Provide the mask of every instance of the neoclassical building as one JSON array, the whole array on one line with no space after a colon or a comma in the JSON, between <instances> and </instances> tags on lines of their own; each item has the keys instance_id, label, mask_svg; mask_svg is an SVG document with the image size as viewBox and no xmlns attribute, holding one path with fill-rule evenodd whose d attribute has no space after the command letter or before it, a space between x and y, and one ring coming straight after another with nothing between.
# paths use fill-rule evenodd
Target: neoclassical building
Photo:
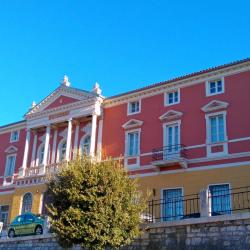
<instances>
[{"instance_id":1,"label":"neoclassical building","mask_svg":"<svg viewBox=\"0 0 250 250\"><path fill-rule=\"evenodd\" d=\"M211 192L249 185L250 175L250 60L246 59L154 84L105 99L97 83L91 91L80 90L71 86L66 76L61 85L38 104L33 103L31 107L24 116L24 120L0 127L0 221L7 223L17 215L29 211L42 214L44 206L44 194L46 190L46 175L55 172L62 162L69 161L75 157L77 152L86 153L98 160L102 160L106 157L122 158L131 178L138 177L142 191L151 190L153 198L157 199L197 193L204 188L209 188Z\"/></svg>"}]
</instances>

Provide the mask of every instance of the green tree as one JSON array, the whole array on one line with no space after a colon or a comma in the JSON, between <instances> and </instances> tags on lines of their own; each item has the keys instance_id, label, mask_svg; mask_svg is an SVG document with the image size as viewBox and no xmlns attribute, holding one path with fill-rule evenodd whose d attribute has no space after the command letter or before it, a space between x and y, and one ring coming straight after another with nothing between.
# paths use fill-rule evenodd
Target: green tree
<instances>
[{"instance_id":1,"label":"green tree","mask_svg":"<svg viewBox=\"0 0 250 250\"><path fill-rule=\"evenodd\" d=\"M122 165L117 161L111 159L103 162L95 162L88 158L84 157L71 162L54 176L49 183L48 192L51 203L47 206L51 221L51 226L53 231L57 236L60 245L67 248L75 244L79 244L83 247L89 249L103 249L107 247L117 248L123 245L129 244L134 238L138 237L140 232L139 227L141 221L140 216L145 209L145 201L138 189L137 181L129 178Z\"/></svg>"}]
</instances>

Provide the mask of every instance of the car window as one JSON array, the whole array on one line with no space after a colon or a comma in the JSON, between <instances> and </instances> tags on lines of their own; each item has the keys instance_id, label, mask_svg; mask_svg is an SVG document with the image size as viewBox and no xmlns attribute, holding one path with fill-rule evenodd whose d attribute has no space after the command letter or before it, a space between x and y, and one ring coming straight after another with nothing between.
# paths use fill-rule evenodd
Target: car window
<instances>
[{"instance_id":1,"label":"car window","mask_svg":"<svg viewBox=\"0 0 250 250\"><path fill-rule=\"evenodd\" d=\"M22 215L20 216L19 216L15 219L16 220L14 221L19 223L24 221L24 216Z\"/></svg>"},{"instance_id":2,"label":"car window","mask_svg":"<svg viewBox=\"0 0 250 250\"><path fill-rule=\"evenodd\" d=\"M28 222L33 222L34 221L34 217L30 214L26 214L25 217L25 221Z\"/></svg>"}]
</instances>

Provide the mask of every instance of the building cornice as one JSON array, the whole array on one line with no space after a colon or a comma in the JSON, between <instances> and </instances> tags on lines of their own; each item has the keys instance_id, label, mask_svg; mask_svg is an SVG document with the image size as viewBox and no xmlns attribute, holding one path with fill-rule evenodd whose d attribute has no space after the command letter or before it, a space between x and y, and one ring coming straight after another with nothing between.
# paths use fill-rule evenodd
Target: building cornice
<instances>
[{"instance_id":1,"label":"building cornice","mask_svg":"<svg viewBox=\"0 0 250 250\"><path fill-rule=\"evenodd\" d=\"M23 121L18 122L5 125L1 127L0 128L0 134L4 134L10 132L14 130L20 130L25 128L26 126L26 122L25 120Z\"/></svg>"},{"instance_id":2,"label":"building cornice","mask_svg":"<svg viewBox=\"0 0 250 250\"><path fill-rule=\"evenodd\" d=\"M225 76L228 76L242 72L250 70L250 59L246 59L241 61L205 70L180 77L170 80L162 82L157 83L146 87L122 94L117 96L111 97L104 100L104 107L107 108L118 105L123 104L133 99L139 98L143 98L156 95L163 93L167 91L171 91L172 89L181 88L205 82L214 78Z\"/></svg>"}]
</instances>

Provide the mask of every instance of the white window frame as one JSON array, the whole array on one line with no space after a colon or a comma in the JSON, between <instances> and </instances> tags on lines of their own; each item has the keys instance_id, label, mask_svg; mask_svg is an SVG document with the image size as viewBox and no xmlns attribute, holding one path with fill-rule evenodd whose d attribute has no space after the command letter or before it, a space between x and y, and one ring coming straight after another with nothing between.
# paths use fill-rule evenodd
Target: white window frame
<instances>
[{"instance_id":1,"label":"white window frame","mask_svg":"<svg viewBox=\"0 0 250 250\"><path fill-rule=\"evenodd\" d=\"M20 130L15 130L11 131L10 137L10 141L11 143L14 142L18 142L19 140L20 134ZM17 139L14 139L12 138L14 133L17 132Z\"/></svg>"},{"instance_id":2,"label":"white window frame","mask_svg":"<svg viewBox=\"0 0 250 250\"><path fill-rule=\"evenodd\" d=\"M141 112L141 99L134 99L136 100L129 101L127 104L127 115L132 115L137 114ZM139 104L139 110L135 112L131 112L130 105L135 102L138 102Z\"/></svg>"},{"instance_id":3,"label":"white window frame","mask_svg":"<svg viewBox=\"0 0 250 250\"><path fill-rule=\"evenodd\" d=\"M141 128L137 128L135 129L131 129L126 131L125 134L125 153L124 165L130 169L139 167L140 163L140 156L141 148L140 150L141 140ZM128 138L128 133L138 132L138 154L133 156L129 156L128 153L128 145L129 147ZM128 166L128 160L131 159L136 159L136 163L134 164L129 164Z\"/></svg>"},{"instance_id":4,"label":"white window frame","mask_svg":"<svg viewBox=\"0 0 250 250\"><path fill-rule=\"evenodd\" d=\"M205 84L206 86L206 96L212 96L221 94L225 92L225 88L224 77L218 77L220 78L215 78L207 80ZM222 91L220 92L210 93L210 82L217 81L219 81L219 79L222 83Z\"/></svg>"},{"instance_id":5,"label":"white window frame","mask_svg":"<svg viewBox=\"0 0 250 250\"><path fill-rule=\"evenodd\" d=\"M169 146L167 144L167 126L170 126L176 124L178 125L178 144L181 144L181 120L174 120L176 121L166 122L168 123L163 123L163 144L164 148L165 146Z\"/></svg>"},{"instance_id":6,"label":"white window frame","mask_svg":"<svg viewBox=\"0 0 250 250\"><path fill-rule=\"evenodd\" d=\"M12 177L10 176L6 176L6 172L7 168L8 160L10 157L15 157L14 160L14 168L13 175L15 172L16 162L16 158L17 154L8 154L6 157L5 169L4 174L5 177Z\"/></svg>"},{"instance_id":7,"label":"white window frame","mask_svg":"<svg viewBox=\"0 0 250 250\"><path fill-rule=\"evenodd\" d=\"M174 89L170 91L165 92L164 95L164 106L170 106L175 105L180 103L180 88L176 89ZM177 92L178 94L178 102L169 103L168 100L169 99L168 96L170 93L174 93Z\"/></svg>"},{"instance_id":8,"label":"white window frame","mask_svg":"<svg viewBox=\"0 0 250 250\"><path fill-rule=\"evenodd\" d=\"M206 137L207 155L208 157L213 156L218 156L228 154L228 145L227 126L227 121L226 117L227 115L227 111L221 111L219 112L205 114L206 126ZM216 116L220 116L218 115L223 115L224 119L224 141L212 143L211 140L211 135L210 130L211 132L210 125L210 117ZM223 150L222 152L218 152L212 153L211 151L211 147L216 145L219 146L223 146Z\"/></svg>"},{"instance_id":9,"label":"white window frame","mask_svg":"<svg viewBox=\"0 0 250 250\"><path fill-rule=\"evenodd\" d=\"M83 155L82 149L84 145L87 145L85 144L84 143L85 139L88 137L90 137L89 147L90 149L91 139L91 135L88 133L83 136L82 137L79 144L79 149L80 155Z\"/></svg>"},{"instance_id":10,"label":"white window frame","mask_svg":"<svg viewBox=\"0 0 250 250\"><path fill-rule=\"evenodd\" d=\"M164 197L163 196L164 191L167 190L181 189L182 197L184 196L184 187L181 187L177 186L179 187L175 187L163 188L161 190L161 200L162 202ZM163 208L164 208L162 204L160 209L161 211L161 222L167 222L163 220ZM183 215L184 213L184 206L182 203Z\"/></svg>"},{"instance_id":11,"label":"white window frame","mask_svg":"<svg viewBox=\"0 0 250 250\"><path fill-rule=\"evenodd\" d=\"M45 146L45 142L44 142L40 143L40 144L37 149L36 156L35 166L40 166L44 163L39 164L39 160L42 147ZM50 152L51 154L50 149L50 144L48 147L48 154L47 159L48 163L46 164L49 164L50 160ZM43 162L43 159L42 160Z\"/></svg>"},{"instance_id":12,"label":"white window frame","mask_svg":"<svg viewBox=\"0 0 250 250\"><path fill-rule=\"evenodd\" d=\"M57 163L61 162L60 158L62 151L62 146L66 141L66 149L67 147L67 139L63 138L62 138L58 144L57 150L57 154L56 161ZM61 160L63 161L67 160L65 159Z\"/></svg>"},{"instance_id":13,"label":"white window frame","mask_svg":"<svg viewBox=\"0 0 250 250\"><path fill-rule=\"evenodd\" d=\"M207 189L208 189L209 197L211 197L210 190L210 186L216 186L225 185L229 185L229 189L230 201L230 208L232 208L232 203L233 205L232 201L231 190L231 184L229 183L214 183L212 184L208 184ZM209 215L211 216L212 210L212 206L211 199L208 199L209 209L208 207L209 211Z\"/></svg>"}]
</instances>

